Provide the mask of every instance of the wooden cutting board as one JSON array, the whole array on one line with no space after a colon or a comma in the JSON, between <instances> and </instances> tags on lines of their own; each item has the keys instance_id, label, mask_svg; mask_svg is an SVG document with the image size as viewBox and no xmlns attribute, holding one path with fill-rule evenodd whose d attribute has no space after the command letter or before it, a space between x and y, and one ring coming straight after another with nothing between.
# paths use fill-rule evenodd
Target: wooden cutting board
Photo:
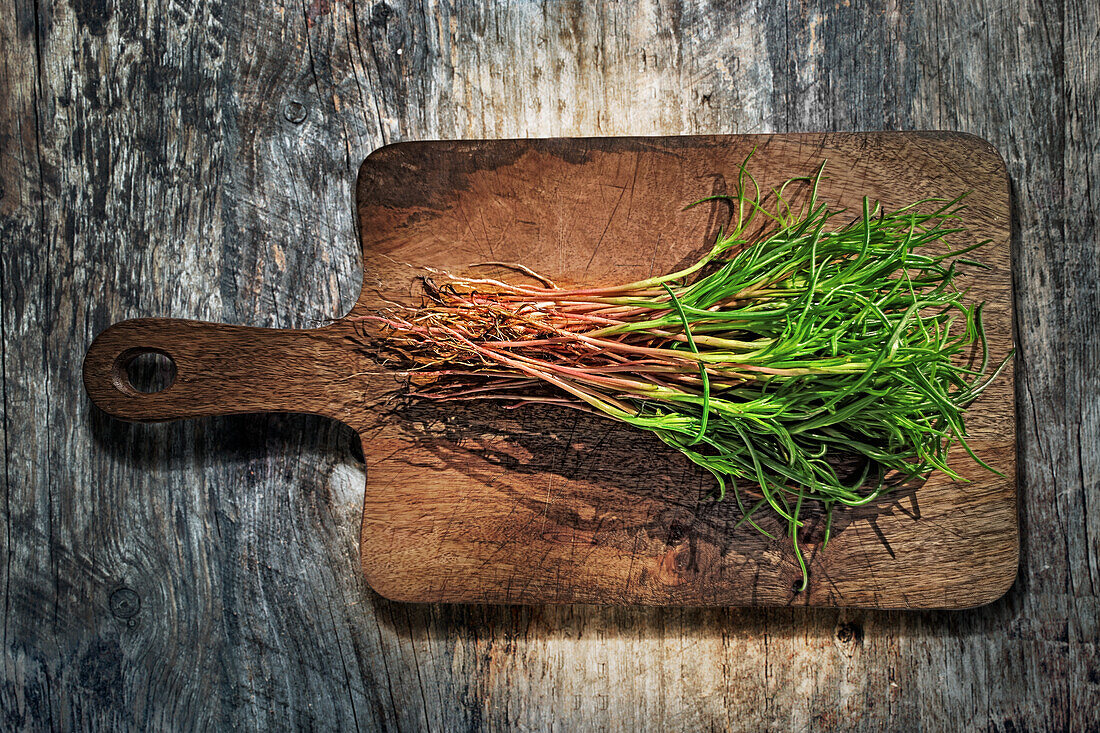
<instances>
[{"instance_id":1,"label":"wooden cutting board","mask_svg":"<svg viewBox=\"0 0 1100 733\"><path fill-rule=\"evenodd\" d=\"M828 549L820 549L821 522L810 522L804 542L812 573L808 592L795 593L799 573L788 540L771 541L747 526L733 528L740 515L734 502L708 499L712 479L654 438L610 421L561 408L533 407L509 412L493 405L409 406L390 398L399 382L363 355L355 324L344 319L312 331L271 330L164 319L140 319L117 324L98 336L85 357L85 388L98 406L121 419L151 421L258 411L299 411L334 417L355 428L362 438L367 471L361 543L363 571L373 588L388 598L412 601L767 606L792 604L892 608L966 608L1002 596L1016 577L1019 547L1015 481L1014 385L1011 366L967 413L972 446L1006 478L989 473L957 453L952 464L970 483L934 477L917 490L837 515ZM367 314L388 299L416 302L423 265L457 271L486 260L522 262L562 283L609 283L666 272L701 255L730 216L721 203L682 210L686 202L732 190L738 165L755 148L750 168L765 187L810 172L827 159L822 199L857 210L864 194L893 208L927 196L952 197L971 190L965 222L976 238L992 240L979 257L992 268L963 276L976 299L984 299L992 358L1001 360L1012 347L1009 192L1005 166L995 150L979 138L955 133L869 133L399 143L375 151L360 168L357 199L365 283L351 316ZM165 354L176 363L176 382L159 393L141 394L128 383L127 362L148 350Z\"/></svg>"}]
</instances>

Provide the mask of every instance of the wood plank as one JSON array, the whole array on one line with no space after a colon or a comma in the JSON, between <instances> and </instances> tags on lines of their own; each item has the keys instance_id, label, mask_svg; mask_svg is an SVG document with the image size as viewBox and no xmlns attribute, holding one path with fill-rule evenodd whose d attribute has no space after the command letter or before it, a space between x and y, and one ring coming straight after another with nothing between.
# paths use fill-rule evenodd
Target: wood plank
<instances>
[{"instance_id":1,"label":"wood plank","mask_svg":"<svg viewBox=\"0 0 1100 733\"><path fill-rule=\"evenodd\" d=\"M119 2L17 2L0 7L5 62L0 65L0 211L4 434L4 627L0 701L5 727L288 727L469 730L517 727L622 730L652 728L824 730L939 729L1037 730L1088 729L1100 704L1096 672L1096 437L1097 261L1097 152L1096 8L1089 2L767 3L325 3L248 5L229 0L150 6ZM255 326L311 328L348 311L361 280L350 204L355 163L386 142L413 139L830 130L951 129L982 135L1004 154L1012 182L1019 343L1020 475L1023 548L1020 580L1002 601L974 612L910 613L792 609L718 610L412 606L389 603L367 590L356 569L363 472L356 435L329 421L306 417L219 418L164 426L123 426L97 416L82 395L76 367L93 333L122 318L172 315ZM121 582L143 599L133 626L111 614L110 596ZM58 328L58 303L94 298L102 304ZM72 251L72 280L52 280L61 260Z\"/></svg>"}]
</instances>

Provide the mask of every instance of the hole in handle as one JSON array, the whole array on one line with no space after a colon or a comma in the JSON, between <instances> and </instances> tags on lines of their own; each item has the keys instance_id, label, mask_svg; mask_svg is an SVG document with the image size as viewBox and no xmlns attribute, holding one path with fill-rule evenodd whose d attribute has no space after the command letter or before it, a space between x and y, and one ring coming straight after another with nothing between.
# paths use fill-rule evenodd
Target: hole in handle
<instances>
[{"instance_id":1,"label":"hole in handle","mask_svg":"<svg viewBox=\"0 0 1100 733\"><path fill-rule=\"evenodd\" d=\"M150 348L134 348L124 352L116 359L113 380L116 388L125 393L134 395L158 393L167 389L176 381L177 367L172 357L162 350Z\"/></svg>"}]
</instances>

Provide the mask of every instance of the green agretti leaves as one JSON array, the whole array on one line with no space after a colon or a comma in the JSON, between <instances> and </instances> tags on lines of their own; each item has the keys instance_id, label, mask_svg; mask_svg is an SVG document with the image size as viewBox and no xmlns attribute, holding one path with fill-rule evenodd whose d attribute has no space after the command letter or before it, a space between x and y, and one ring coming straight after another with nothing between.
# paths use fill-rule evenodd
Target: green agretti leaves
<instances>
[{"instance_id":1,"label":"green agretti leaves","mask_svg":"<svg viewBox=\"0 0 1100 733\"><path fill-rule=\"evenodd\" d=\"M565 290L520 265L512 268L541 280L538 287L446 275L442 286L427 280L428 302L418 309L395 310L369 319L385 326L385 344L415 370L433 372L434 379L413 393L431 399L485 399L562 404L614 418L651 432L715 476L719 498L732 492L746 522L768 535L754 517L766 508L785 521L806 586L808 571L797 541L806 502L821 502L827 513L826 544L834 508L867 504L892 487L935 471L960 479L948 464L948 449L956 443L984 467L967 443L963 413L1008 362L990 373L981 304L970 304L955 284L958 265L981 266L962 257L980 244L952 251L946 242L961 231L962 200L927 199L890 212L865 198L858 216L831 208L817 196L824 166L811 176L788 181L765 197L743 165L734 195L710 197L691 205L719 200L731 206L734 221L705 257L682 271L619 286ZM756 501L747 507L741 492L752 492ZM552 395L538 389L540 384L557 388Z\"/></svg>"}]
</instances>

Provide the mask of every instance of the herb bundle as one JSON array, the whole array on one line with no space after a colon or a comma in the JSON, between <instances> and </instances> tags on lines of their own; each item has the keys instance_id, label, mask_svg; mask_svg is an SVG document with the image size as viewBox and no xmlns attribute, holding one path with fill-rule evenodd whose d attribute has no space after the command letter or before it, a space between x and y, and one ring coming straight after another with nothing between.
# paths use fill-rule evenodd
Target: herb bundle
<instances>
[{"instance_id":1,"label":"herb bundle","mask_svg":"<svg viewBox=\"0 0 1100 733\"><path fill-rule=\"evenodd\" d=\"M963 413L1004 366L990 372L980 304L967 303L955 283L957 266L979 264L961 257L981 244L951 251L942 241L961 231L962 200L927 199L890 212L864 198L860 214L831 209L818 195L823 166L811 176L789 180L766 198L743 164L733 195L703 198L724 201L732 208L731 226L702 258L684 270L627 284L566 289L522 265L491 263L524 275L524 283L437 273L424 279L425 300L418 308L397 305L366 319L382 327L381 346L409 369L412 396L438 400L503 400L511 406L533 403L559 404L605 416L650 431L716 477L718 498L732 493L748 523L770 536L753 518L758 511L771 510L785 522L807 587L807 568L797 540L807 502L821 502L826 512L826 544L834 508L867 504L892 487L938 470L959 480L948 464L948 450L955 443L985 467L967 444Z\"/></svg>"}]
</instances>

